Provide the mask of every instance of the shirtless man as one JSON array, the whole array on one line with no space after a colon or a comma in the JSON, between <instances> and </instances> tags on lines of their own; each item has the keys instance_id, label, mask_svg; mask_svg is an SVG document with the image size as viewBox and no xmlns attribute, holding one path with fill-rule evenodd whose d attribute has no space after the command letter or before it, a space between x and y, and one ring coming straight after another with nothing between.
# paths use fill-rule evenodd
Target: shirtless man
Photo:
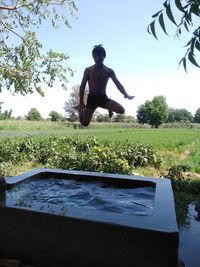
<instances>
[{"instance_id":1,"label":"shirtless man","mask_svg":"<svg viewBox=\"0 0 200 267\"><path fill-rule=\"evenodd\" d=\"M124 96L126 98L130 100L134 98L134 96L129 96L122 85L118 80L116 76L114 71L110 68L106 67L103 63L104 59L106 56L106 52L102 45L99 45L94 47L92 54L95 64L85 69L82 81L80 87L80 101L78 109L79 109L79 118L81 125L85 126L89 126L93 114L96 108L99 107L106 109L108 109L110 118L113 114L113 111L122 115L125 111L122 105L117 102L113 100L108 98L106 94L106 90L107 82L110 77L118 89ZM87 99L87 104L85 105L83 101L85 88L87 81L89 86L89 93Z\"/></svg>"}]
</instances>

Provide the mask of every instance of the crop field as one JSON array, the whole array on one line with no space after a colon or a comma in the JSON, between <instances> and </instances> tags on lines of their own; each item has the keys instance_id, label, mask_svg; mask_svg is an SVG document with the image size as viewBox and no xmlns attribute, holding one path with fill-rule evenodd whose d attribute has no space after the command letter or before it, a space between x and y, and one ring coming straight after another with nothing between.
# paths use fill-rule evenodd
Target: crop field
<instances>
[{"instance_id":1,"label":"crop field","mask_svg":"<svg viewBox=\"0 0 200 267\"><path fill-rule=\"evenodd\" d=\"M191 171L194 175L200 174L200 129L172 129L174 128L167 129L137 128L131 128L123 127L123 125L117 124L118 125L110 124L93 124L87 128L80 128L78 124L73 124L61 122L52 122L46 121L42 122L20 121L0 121L0 139L13 139L28 137L26 136L37 138L52 136L67 137L71 137L92 138L96 138L102 142L117 143L123 143L132 142L136 144L151 144L162 158L162 164L160 170L158 171L153 168L136 168L136 171L144 175L158 176L169 167L176 164L185 164L189 166Z\"/></svg>"}]
</instances>

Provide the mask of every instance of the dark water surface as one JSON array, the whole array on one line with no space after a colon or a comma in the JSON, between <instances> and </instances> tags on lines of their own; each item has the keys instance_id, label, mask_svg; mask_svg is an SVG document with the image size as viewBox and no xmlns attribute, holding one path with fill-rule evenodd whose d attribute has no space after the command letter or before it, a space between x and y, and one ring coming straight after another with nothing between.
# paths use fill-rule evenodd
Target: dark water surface
<instances>
[{"instance_id":1,"label":"dark water surface","mask_svg":"<svg viewBox=\"0 0 200 267\"><path fill-rule=\"evenodd\" d=\"M80 207L124 214L133 215L131 214L144 215L148 215L152 214L154 205L155 189L151 187L129 188L116 187L100 182L77 181L73 179L61 179L49 178L47 179L36 179L22 184L7 192L6 201L8 202L14 200L16 206L23 206L28 207L35 203L47 203L67 207Z\"/></svg>"}]
</instances>

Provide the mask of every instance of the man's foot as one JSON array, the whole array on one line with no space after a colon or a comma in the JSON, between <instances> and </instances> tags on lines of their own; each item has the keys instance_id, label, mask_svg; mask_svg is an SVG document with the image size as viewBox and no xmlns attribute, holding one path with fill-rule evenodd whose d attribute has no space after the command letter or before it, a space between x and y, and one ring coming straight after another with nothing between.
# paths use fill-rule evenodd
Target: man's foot
<instances>
[{"instance_id":1,"label":"man's foot","mask_svg":"<svg viewBox=\"0 0 200 267\"><path fill-rule=\"evenodd\" d=\"M111 110L108 111L109 115L110 120L114 114L115 113Z\"/></svg>"}]
</instances>

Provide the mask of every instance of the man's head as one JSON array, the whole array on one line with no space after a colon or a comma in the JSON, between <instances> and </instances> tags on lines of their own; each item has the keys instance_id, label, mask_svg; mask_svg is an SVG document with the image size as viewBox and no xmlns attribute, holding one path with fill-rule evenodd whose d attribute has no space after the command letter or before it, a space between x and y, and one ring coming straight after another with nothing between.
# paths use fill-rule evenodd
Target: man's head
<instances>
[{"instance_id":1,"label":"man's head","mask_svg":"<svg viewBox=\"0 0 200 267\"><path fill-rule=\"evenodd\" d=\"M95 45L92 51L92 55L94 59L95 62L98 63L102 63L104 59L106 56L106 52L102 45Z\"/></svg>"},{"instance_id":2,"label":"man's head","mask_svg":"<svg viewBox=\"0 0 200 267\"><path fill-rule=\"evenodd\" d=\"M104 59L106 57L106 53L105 49L104 49L102 44L98 45L95 45L92 51L92 55L94 56L95 55L100 55L100 54L104 56Z\"/></svg>"}]
</instances>

